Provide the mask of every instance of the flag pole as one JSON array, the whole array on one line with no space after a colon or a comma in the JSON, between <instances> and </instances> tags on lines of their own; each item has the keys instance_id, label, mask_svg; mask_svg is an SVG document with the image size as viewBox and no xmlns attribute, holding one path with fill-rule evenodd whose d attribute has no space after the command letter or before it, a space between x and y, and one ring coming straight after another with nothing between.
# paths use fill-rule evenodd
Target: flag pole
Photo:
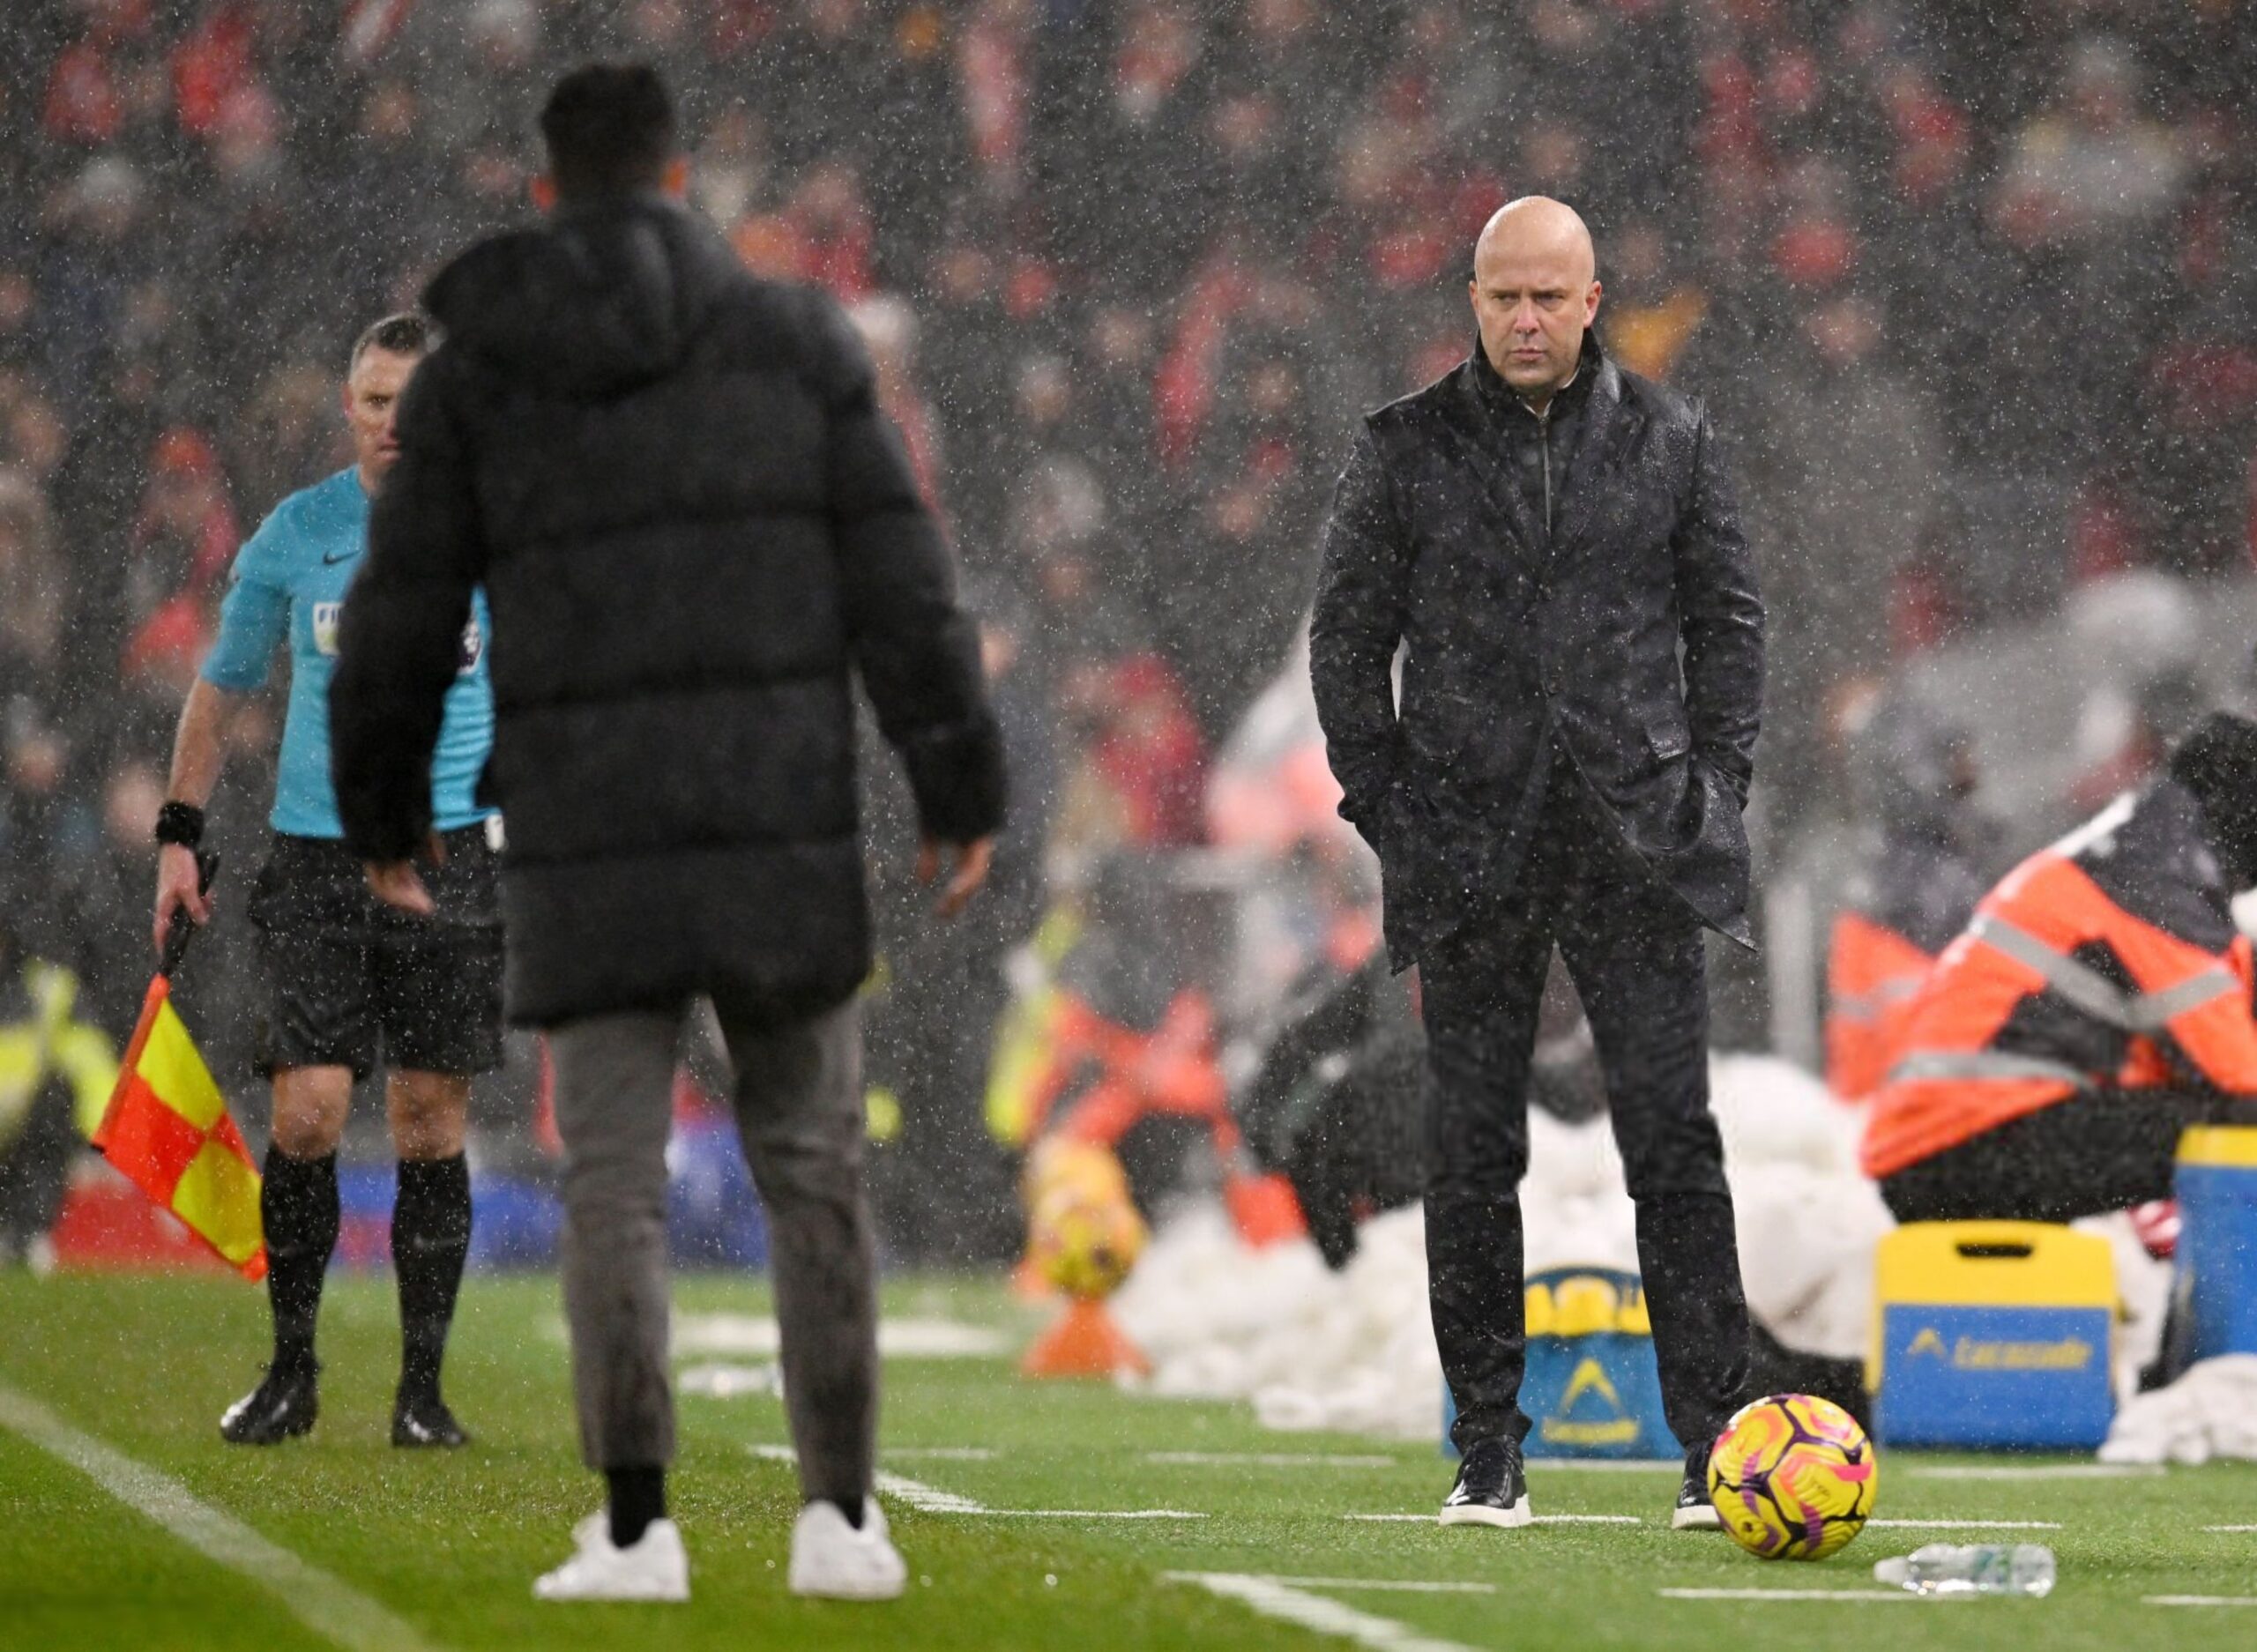
<instances>
[{"instance_id":1,"label":"flag pole","mask_svg":"<svg viewBox=\"0 0 2257 1652\"><path fill-rule=\"evenodd\" d=\"M175 908L170 919L157 973L168 980L176 972L198 928L183 905ZM218 873L220 859L217 852L194 852L197 871L197 896L208 895Z\"/></svg>"},{"instance_id":2,"label":"flag pole","mask_svg":"<svg viewBox=\"0 0 2257 1652\"><path fill-rule=\"evenodd\" d=\"M157 1008L169 997L171 978L176 973L198 928L183 905L176 907L169 919L158 970L145 995L144 1005L121 1062L119 1082L89 1144L106 1157L112 1124L127 1091L126 1077L135 1070L154 1023ZM200 850L195 851L199 896L207 895L216 878L220 857Z\"/></svg>"}]
</instances>

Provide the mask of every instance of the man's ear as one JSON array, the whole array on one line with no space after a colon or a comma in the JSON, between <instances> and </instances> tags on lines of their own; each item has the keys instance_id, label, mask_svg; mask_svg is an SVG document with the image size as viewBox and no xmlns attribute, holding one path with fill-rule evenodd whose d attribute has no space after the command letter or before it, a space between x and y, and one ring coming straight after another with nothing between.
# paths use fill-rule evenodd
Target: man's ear
<instances>
[{"instance_id":1,"label":"man's ear","mask_svg":"<svg viewBox=\"0 0 2257 1652\"><path fill-rule=\"evenodd\" d=\"M558 194L554 176L546 172L536 175L531 181L529 191L532 201L537 211L544 214L553 213L556 205Z\"/></svg>"},{"instance_id":2,"label":"man's ear","mask_svg":"<svg viewBox=\"0 0 2257 1652\"><path fill-rule=\"evenodd\" d=\"M661 179L661 190L668 197L678 201L686 198L689 180L689 162L685 155L677 155L668 161Z\"/></svg>"}]
</instances>

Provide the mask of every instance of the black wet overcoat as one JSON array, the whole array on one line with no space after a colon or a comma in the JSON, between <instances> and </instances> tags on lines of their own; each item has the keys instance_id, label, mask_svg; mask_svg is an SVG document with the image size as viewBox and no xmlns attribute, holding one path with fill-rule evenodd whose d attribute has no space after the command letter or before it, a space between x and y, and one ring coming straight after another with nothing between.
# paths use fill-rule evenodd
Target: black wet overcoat
<instances>
[{"instance_id":1,"label":"black wet overcoat","mask_svg":"<svg viewBox=\"0 0 2257 1652\"><path fill-rule=\"evenodd\" d=\"M853 683L858 676L907 770L924 832L956 843L993 833L1002 817L1003 761L972 623L956 604L950 562L898 438L875 406L871 363L838 306L815 291L755 279L703 220L652 195L588 205L474 248L438 277L426 300L448 339L415 372L399 413L401 454L375 501L369 558L347 599L331 703L334 775L347 840L370 859L406 855L428 822L428 762L474 585L488 593L496 733L487 791L508 822L502 883L511 1019L537 1026L723 992L746 1010L801 1018L845 1000L868 970L871 950L856 796Z\"/></svg>"},{"instance_id":2,"label":"black wet overcoat","mask_svg":"<svg viewBox=\"0 0 2257 1652\"><path fill-rule=\"evenodd\" d=\"M1501 384L1479 352L1429 387L1367 416L1333 498L1310 634L1313 684L1343 809L1382 857L1389 945L1401 968L1480 903L1510 895L1543 808L1556 753L1564 753L1638 861L1710 926L1748 945L1749 849L1740 818L1753 772L1763 682L1763 614L1754 566L1702 405L1615 367L1590 336L1581 371L1595 374L1550 534L1532 510L1509 465ZM1399 709L1390 668L1404 645Z\"/></svg>"}]
</instances>

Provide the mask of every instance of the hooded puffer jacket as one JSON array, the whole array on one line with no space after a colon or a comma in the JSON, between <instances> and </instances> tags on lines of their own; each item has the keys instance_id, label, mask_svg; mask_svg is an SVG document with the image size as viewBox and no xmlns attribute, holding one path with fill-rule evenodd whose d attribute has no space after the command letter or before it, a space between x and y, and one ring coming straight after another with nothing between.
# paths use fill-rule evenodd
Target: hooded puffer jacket
<instances>
[{"instance_id":1,"label":"hooded puffer jacket","mask_svg":"<svg viewBox=\"0 0 2257 1652\"><path fill-rule=\"evenodd\" d=\"M654 196L591 204L474 248L438 276L425 301L448 336L412 379L398 419L401 452L375 504L368 562L346 604L331 702L333 764L347 841L375 860L410 853L427 828L428 757L471 589L482 582L490 598L496 739L486 789L507 817L503 888L511 1019L536 1026L713 993L753 1016L802 1017L845 1000L868 970L869 944L854 775L854 677L905 763L925 834L960 843L995 830L1003 806L1002 759L971 622L956 604L950 560L897 436L876 408L868 358L838 307L819 293L755 279L702 220Z\"/></svg>"}]
</instances>

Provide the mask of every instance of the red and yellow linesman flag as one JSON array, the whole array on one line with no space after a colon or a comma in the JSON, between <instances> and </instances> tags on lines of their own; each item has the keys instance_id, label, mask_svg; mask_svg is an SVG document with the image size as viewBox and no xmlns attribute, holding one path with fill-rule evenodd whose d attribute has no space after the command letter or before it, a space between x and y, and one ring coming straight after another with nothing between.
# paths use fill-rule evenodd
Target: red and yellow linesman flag
<instances>
[{"instance_id":1,"label":"red and yellow linesman flag","mask_svg":"<svg viewBox=\"0 0 2257 1652\"><path fill-rule=\"evenodd\" d=\"M260 1213L260 1177L216 1083L170 1000L168 978L160 973L152 982L115 1088L93 1144L120 1171L249 1279L259 1280L268 1270Z\"/></svg>"}]
</instances>

